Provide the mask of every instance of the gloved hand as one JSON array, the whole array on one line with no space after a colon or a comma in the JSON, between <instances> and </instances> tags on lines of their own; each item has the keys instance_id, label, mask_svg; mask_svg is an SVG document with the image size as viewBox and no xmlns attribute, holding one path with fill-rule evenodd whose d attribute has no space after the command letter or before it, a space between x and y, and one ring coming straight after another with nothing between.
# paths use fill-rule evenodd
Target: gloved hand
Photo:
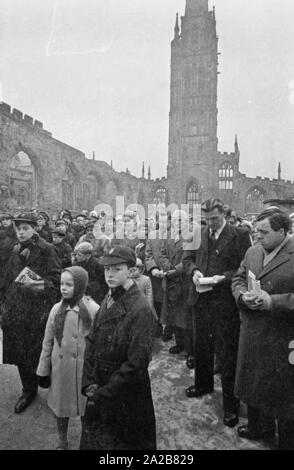
<instances>
[{"instance_id":1,"label":"gloved hand","mask_svg":"<svg viewBox=\"0 0 294 470\"><path fill-rule=\"evenodd\" d=\"M46 389L48 389L50 387L51 383L51 377L49 376L44 376L42 377L37 375L37 378L39 387Z\"/></svg>"}]
</instances>

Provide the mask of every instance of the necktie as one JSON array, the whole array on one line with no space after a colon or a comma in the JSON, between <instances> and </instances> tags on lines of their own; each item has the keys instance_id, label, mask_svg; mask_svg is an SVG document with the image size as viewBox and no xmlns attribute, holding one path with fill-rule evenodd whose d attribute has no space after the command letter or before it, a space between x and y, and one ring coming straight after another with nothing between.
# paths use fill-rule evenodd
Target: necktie
<instances>
[{"instance_id":1,"label":"necktie","mask_svg":"<svg viewBox=\"0 0 294 470\"><path fill-rule=\"evenodd\" d=\"M214 230L215 231L211 231L210 235L210 239L213 241L217 240L216 239L216 231Z\"/></svg>"}]
</instances>

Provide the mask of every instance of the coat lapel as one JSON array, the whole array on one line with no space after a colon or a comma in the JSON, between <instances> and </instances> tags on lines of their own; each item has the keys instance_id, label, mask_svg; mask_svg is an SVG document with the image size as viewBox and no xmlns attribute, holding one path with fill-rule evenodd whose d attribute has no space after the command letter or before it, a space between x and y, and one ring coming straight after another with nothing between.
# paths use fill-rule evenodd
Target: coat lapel
<instances>
[{"instance_id":1,"label":"coat lapel","mask_svg":"<svg viewBox=\"0 0 294 470\"><path fill-rule=\"evenodd\" d=\"M281 250L273 260L268 263L262 271L260 275L259 276L260 279L277 268L278 267L289 261L290 257L290 253L294 253L294 249L291 239Z\"/></svg>"},{"instance_id":2,"label":"coat lapel","mask_svg":"<svg viewBox=\"0 0 294 470\"><path fill-rule=\"evenodd\" d=\"M100 313L97 323L97 327L99 327L103 324L126 315L126 313L125 309L121 300L121 298L116 301L108 310L107 307L107 297L106 297L103 302L101 306Z\"/></svg>"},{"instance_id":3,"label":"coat lapel","mask_svg":"<svg viewBox=\"0 0 294 470\"><path fill-rule=\"evenodd\" d=\"M224 249L224 248L232 239L236 237L236 235L235 231L232 230L229 224L226 224L220 235L218 240L218 244L217 249L220 254Z\"/></svg>"}]
</instances>

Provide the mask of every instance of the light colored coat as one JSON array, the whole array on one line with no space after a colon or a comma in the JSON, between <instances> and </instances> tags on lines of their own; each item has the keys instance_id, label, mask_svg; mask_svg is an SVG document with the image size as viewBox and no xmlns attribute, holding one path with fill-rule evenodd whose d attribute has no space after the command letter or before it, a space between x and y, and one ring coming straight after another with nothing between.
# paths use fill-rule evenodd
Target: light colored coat
<instances>
[{"instance_id":1,"label":"light colored coat","mask_svg":"<svg viewBox=\"0 0 294 470\"><path fill-rule=\"evenodd\" d=\"M138 278L134 279L140 290L142 291L146 298L152 310L152 312L156 320L157 322L158 318L154 307L153 300L153 293L151 281L149 277L142 274L138 277Z\"/></svg>"},{"instance_id":2,"label":"light colored coat","mask_svg":"<svg viewBox=\"0 0 294 470\"><path fill-rule=\"evenodd\" d=\"M294 338L294 244L291 238L275 257L264 268L263 264L264 254L262 246L256 246L249 249L238 271L233 279L232 286L233 295L241 310L241 329L235 391L236 396L249 405L263 410L266 415L279 419L294 420L294 366L289 363L290 345ZM249 270L255 274L256 279L260 281L262 290L266 291L271 297L272 307L270 311L250 311L240 299L241 294L248 290L248 276Z\"/></svg>"},{"instance_id":3,"label":"light colored coat","mask_svg":"<svg viewBox=\"0 0 294 470\"><path fill-rule=\"evenodd\" d=\"M84 415L86 403L86 398L81 394L83 365L85 346L85 338L89 332L85 327L80 318L79 313L79 307L68 308L65 321L62 343L60 347L54 335L54 319L60 307L61 301L52 308L47 322L42 351L37 372L37 376L51 376L51 384L48 395L48 405L57 417L76 417ZM90 298L84 296L83 300L93 321L95 315L100 307Z\"/></svg>"}]
</instances>

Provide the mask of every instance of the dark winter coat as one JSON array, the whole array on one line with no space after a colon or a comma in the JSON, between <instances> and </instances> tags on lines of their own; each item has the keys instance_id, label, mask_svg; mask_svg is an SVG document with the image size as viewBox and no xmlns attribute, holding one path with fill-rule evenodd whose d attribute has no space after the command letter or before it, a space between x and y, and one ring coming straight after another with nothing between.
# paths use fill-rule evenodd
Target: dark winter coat
<instances>
[{"instance_id":1,"label":"dark winter coat","mask_svg":"<svg viewBox=\"0 0 294 470\"><path fill-rule=\"evenodd\" d=\"M88 262L85 262L77 264L85 269L88 273L89 279L88 286L86 291L86 295L90 296L96 303L101 304L108 290L108 287L105 280L104 268L92 254Z\"/></svg>"},{"instance_id":2,"label":"dark winter coat","mask_svg":"<svg viewBox=\"0 0 294 470\"><path fill-rule=\"evenodd\" d=\"M0 231L0 292L3 287L4 278L6 266L11 252L17 241L16 233L13 225L11 225L7 228L1 228Z\"/></svg>"},{"instance_id":3,"label":"dark winter coat","mask_svg":"<svg viewBox=\"0 0 294 470\"><path fill-rule=\"evenodd\" d=\"M264 254L261 246L252 247L247 253L245 258L233 279L232 286L233 294L241 309L241 328L235 392L240 399L250 406L263 409L266 414L278 418L294 419L294 365L290 365L289 358L290 352L289 345L294 339L294 243L291 239L270 263L263 269L263 262ZM260 280L262 289L270 294L272 302L272 311L250 311L244 304L239 302L241 294L248 290L248 282L247 278L249 269L253 272L258 280Z\"/></svg>"},{"instance_id":4,"label":"dark winter coat","mask_svg":"<svg viewBox=\"0 0 294 470\"><path fill-rule=\"evenodd\" d=\"M62 242L54 246L63 269L71 266L72 264L71 259L72 249L70 245L63 240L62 241Z\"/></svg>"},{"instance_id":5,"label":"dark winter coat","mask_svg":"<svg viewBox=\"0 0 294 470\"><path fill-rule=\"evenodd\" d=\"M40 229L36 228L36 233L42 238L49 243L52 243L52 235L50 227L46 224Z\"/></svg>"},{"instance_id":6,"label":"dark winter coat","mask_svg":"<svg viewBox=\"0 0 294 470\"><path fill-rule=\"evenodd\" d=\"M152 334L153 316L149 305L137 286L133 284L129 290L125 293L107 310L106 304L107 300L103 302L87 339L83 375L83 393L90 384L97 384L99 388L95 401L94 412L90 412L87 405L81 440L81 450L154 450L156 446L156 440L155 419L148 370L148 365L151 358L152 346Z\"/></svg>"},{"instance_id":7,"label":"dark winter coat","mask_svg":"<svg viewBox=\"0 0 294 470\"><path fill-rule=\"evenodd\" d=\"M3 363L26 365L36 368L42 348L42 344L47 318L52 307L56 302L59 295L59 287L61 267L58 257L53 246L35 234L26 244L16 245L11 254L8 262L4 284L4 309L2 321L3 335ZM30 290L25 290L20 286L16 285L14 281L18 275L25 267L29 267L45 281L45 288L43 293L35 293Z\"/></svg>"},{"instance_id":8,"label":"dark winter coat","mask_svg":"<svg viewBox=\"0 0 294 470\"><path fill-rule=\"evenodd\" d=\"M164 295L166 298L164 302L162 315L163 315L162 322L178 327L187 329L192 327L187 301L189 292L190 282L190 277L184 272L182 263L183 251L183 242L181 238L177 241L176 242L173 238L161 241L159 261L160 265L165 272L172 270L176 270L176 273L163 284L164 288Z\"/></svg>"}]
</instances>

